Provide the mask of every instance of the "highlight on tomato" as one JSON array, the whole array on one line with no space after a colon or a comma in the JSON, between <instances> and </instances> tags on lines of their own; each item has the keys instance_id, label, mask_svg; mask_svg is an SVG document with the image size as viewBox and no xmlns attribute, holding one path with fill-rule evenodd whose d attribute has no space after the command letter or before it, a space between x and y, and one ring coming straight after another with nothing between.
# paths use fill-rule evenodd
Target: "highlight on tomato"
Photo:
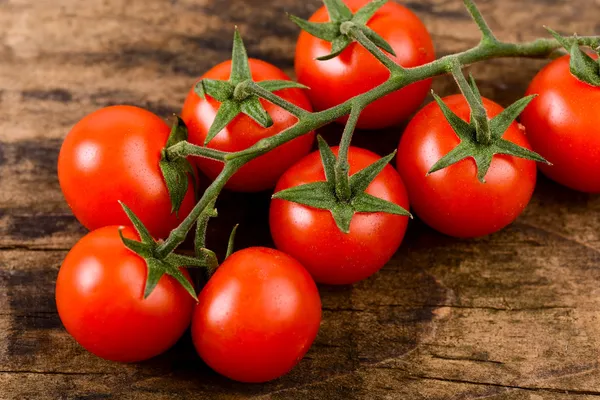
<instances>
[{"instance_id":1,"label":"highlight on tomato","mask_svg":"<svg viewBox=\"0 0 600 400\"><path fill-rule=\"evenodd\" d=\"M103 108L88 115L78 122L67 135L62 145L58 160L58 178L64 196L76 218L90 230L112 225L130 225L129 219L119 204L122 200L137 214L154 237L164 238L189 214L195 203L194 186L196 182L195 172L180 159L175 166L162 159L162 151L173 133L182 128L176 121L172 130L161 118L146 110L132 106L120 105ZM184 184L178 184L177 195L172 196L172 182L165 181L163 169L179 170Z\"/></svg>"},{"instance_id":2,"label":"highlight on tomato","mask_svg":"<svg viewBox=\"0 0 600 400\"><path fill-rule=\"evenodd\" d=\"M299 82L311 88L307 93L315 109L319 111L335 106L353 97L371 90L388 79L390 71L367 50L341 31L342 24L349 22L354 25L398 64L407 67L415 67L433 61L435 57L433 42L427 29L417 16L407 8L393 1L347 0L331 0L315 12L307 21L291 16L292 20L302 28L296 47L295 60L295 70ZM407 86L368 105L361 114L358 124L358 128L377 129L396 125L409 117L423 102L431 86L431 79L426 79ZM339 121L344 122L348 118L343 118Z\"/></svg>"},{"instance_id":3,"label":"highlight on tomato","mask_svg":"<svg viewBox=\"0 0 600 400\"><path fill-rule=\"evenodd\" d=\"M397 168L406 185L413 210L427 224L436 230L451 236L466 238L486 235L496 232L512 222L522 213L532 196L536 181L536 161L545 162L544 158L531 151L524 130L514 120L533 98L532 96L519 100L506 109L490 100L481 97L473 80L468 84L458 67L453 73L463 94L449 96L442 99L434 95L436 101L429 104L417 113L404 131L398 147Z\"/></svg>"},{"instance_id":4,"label":"highlight on tomato","mask_svg":"<svg viewBox=\"0 0 600 400\"><path fill-rule=\"evenodd\" d=\"M126 247L118 230L126 240L137 241L140 237L132 227L108 226L92 231L79 240L67 255L60 268L56 284L56 304L61 321L71 336L88 351L104 359L123 362L136 362L149 359L171 348L187 329L191 320L195 300L181 283L185 279L188 289L192 286L186 269L181 269L176 277L166 274L155 276L156 281L148 294L149 267L143 258Z\"/></svg>"},{"instance_id":5,"label":"highlight on tomato","mask_svg":"<svg viewBox=\"0 0 600 400\"><path fill-rule=\"evenodd\" d=\"M520 119L527 129L527 136L534 150L549 160L553 165L540 165L540 170L551 179L572 189L592 193L600 193L600 116L597 109L600 102L600 66L597 53L589 54L584 52L577 46L571 46L570 42L554 33L570 53L551 62L534 77L527 90L527 94L539 95L524 111Z\"/></svg>"},{"instance_id":6,"label":"highlight on tomato","mask_svg":"<svg viewBox=\"0 0 600 400\"><path fill-rule=\"evenodd\" d=\"M236 30L232 55L232 60L223 62L205 73L190 91L185 101L181 115L189 130L189 142L225 152L234 152L244 150L254 145L261 140L277 135L297 122L297 117L283 108L242 89L250 80L262 89L281 97L285 101L303 110L312 111L311 103L301 89L305 87L293 81L278 67L258 59L249 59L238 31ZM296 161L310 152L314 139L314 133L310 132L266 153L246 164L229 179L225 187L234 191L255 192L273 188L280 175ZM194 158L193 160L204 174L213 179L222 171L224 163L204 158Z\"/></svg>"},{"instance_id":7,"label":"highlight on tomato","mask_svg":"<svg viewBox=\"0 0 600 400\"><path fill-rule=\"evenodd\" d=\"M199 355L209 366L222 375L241 382L266 382L277 378L288 372L299 362L310 347L318 332L321 319L321 302L315 283L300 263L285 253L270 248L252 247L235 252L223 262L202 290L193 316L192 327L192 338Z\"/></svg>"}]
</instances>

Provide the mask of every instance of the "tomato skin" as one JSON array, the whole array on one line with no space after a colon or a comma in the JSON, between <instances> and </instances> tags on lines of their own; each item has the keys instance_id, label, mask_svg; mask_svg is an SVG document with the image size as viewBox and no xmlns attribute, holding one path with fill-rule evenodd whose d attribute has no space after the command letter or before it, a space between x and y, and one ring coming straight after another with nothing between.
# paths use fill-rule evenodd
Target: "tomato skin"
<instances>
[{"instance_id":1,"label":"tomato skin","mask_svg":"<svg viewBox=\"0 0 600 400\"><path fill-rule=\"evenodd\" d=\"M245 192L256 192L273 188L279 177L294 162L310 152L314 139L314 132L310 132L283 145L253 160L241 168L227 183L225 187L231 190ZM261 139L273 136L296 123L297 118L281 108L261 99L261 103L273 120L273 126L264 129L249 117L243 114L239 115L209 143L208 147L227 152L231 152L243 150L253 145ZM221 104L209 96L205 99L200 98L192 87L183 106L182 117L189 130L189 142L199 145L203 145L210 127ZM258 82L266 80L291 80L282 70L261 60L249 59L253 80ZM273 93L308 111L312 111L312 106L301 89L285 89ZM223 163L194 156L193 160L207 177L214 180L223 168ZM217 65L203 75L200 79L228 80L230 76L231 64L230 60Z\"/></svg>"},{"instance_id":2,"label":"tomato skin","mask_svg":"<svg viewBox=\"0 0 600 400\"><path fill-rule=\"evenodd\" d=\"M107 226L91 232L78 241L66 257L59 271L56 286L56 301L59 315L64 326L77 342L93 354L108 360L123 362L136 362L151 358L171 348L189 326L195 301L174 278L164 275L148 298L143 299L147 270L146 261L125 247L120 239L117 226ZM122 234L129 239L140 240L137 234L131 227L125 227ZM190 279L186 270L181 270Z\"/></svg>"},{"instance_id":3,"label":"tomato skin","mask_svg":"<svg viewBox=\"0 0 600 400\"><path fill-rule=\"evenodd\" d=\"M315 283L300 263L284 253L273 249L254 247L236 252L224 261L199 295L199 302L195 309L192 324L192 335L195 346L202 359L217 372L232 379L243 382L264 382L278 378L292 369L302 358L316 337L321 319L321 302Z\"/></svg>"},{"instance_id":4,"label":"tomato skin","mask_svg":"<svg viewBox=\"0 0 600 400\"><path fill-rule=\"evenodd\" d=\"M547 159L553 165L539 164L540 170L551 179L570 188L583 192L600 193L600 175L596 172L600 171L600 115L597 110L600 103L600 87L595 87L579 80L570 73L569 64L570 59L568 55L553 61L540 71L532 81L526 94L538 94L521 115L521 122L526 126L528 138L534 150Z\"/></svg>"},{"instance_id":5,"label":"tomato skin","mask_svg":"<svg viewBox=\"0 0 600 400\"><path fill-rule=\"evenodd\" d=\"M425 175L437 161L461 142L444 117L438 105L433 101L416 114L407 127L400 141L397 159L397 167L406 185L413 209L422 220L434 229L451 236L464 238L482 236L498 231L512 222L521 214L531 198L536 183L536 165L534 161L503 155L495 155L485 177L486 183L478 182L476 175L476 164L472 158L468 158L430 175ZM467 103L462 95L453 95L442 99L459 117L466 121L470 120L470 111ZM517 123L513 123L504 134L503 138L528 149L531 149L524 133ZM490 119L504 110L501 106L484 98L483 103Z\"/></svg>"},{"instance_id":6,"label":"tomato skin","mask_svg":"<svg viewBox=\"0 0 600 400\"><path fill-rule=\"evenodd\" d=\"M159 166L160 154L168 139L170 128L162 119L150 112L134 106L111 106L96 111L86 116L75 125L66 137L61 148L58 161L58 175L61 188L67 202L78 220L88 229L92 230L111 225L132 225L118 201L123 201L142 221L154 237L165 238L189 213L195 204L193 185L189 187L178 214L171 213L171 203L167 187Z\"/></svg>"},{"instance_id":7,"label":"tomato skin","mask_svg":"<svg viewBox=\"0 0 600 400\"><path fill-rule=\"evenodd\" d=\"M338 57L325 61L320 61L315 58L327 55L331 52L331 43L315 37L302 30L297 43L295 58L295 69L299 81L312 89L306 92L316 110L327 109L374 88L389 78L389 71L372 55L358 43L351 43ZM389 43L396 53L396 58L390 55L395 62L406 67L414 67L435 60L435 55L432 40L426 28L416 15L402 5L390 1L379 9L367 25ZM408 118L421 104L429 92L431 85L431 78L410 85L371 104L364 109L359 118L358 127L365 129L378 129L395 125ZM329 16L325 7L321 7L310 18L311 22L329 22ZM343 0L354 13L371 0ZM345 122L348 118L344 118L340 121Z\"/></svg>"},{"instance_id":8,"label":"tomato skin","mask_svg":"<svg viewBox=\"0 0 600 400\"><path fill-rule=\"evenodd\" d=\"M273 199L270 208L270 227L272 236L277 248L298 259L307 269L317 282L328 284L351 284L366 278L378 271L388 262L400 245L407 227L408 217L382 213L356 213L352 218L349 235L340 231L329 211L317 209L285 200ZM302 159L285 173L278 182L275 192L308 183L326 180L319 152L314 152ZM368 187L366 193L395 203L409 210L408 197L401 178L391 165L387 165ZM350 147L348 157L351 175L381 159L375 153L356 147ZM333 150L336 155L340 149L334 146Z\"/></svg>"}]
</instances>

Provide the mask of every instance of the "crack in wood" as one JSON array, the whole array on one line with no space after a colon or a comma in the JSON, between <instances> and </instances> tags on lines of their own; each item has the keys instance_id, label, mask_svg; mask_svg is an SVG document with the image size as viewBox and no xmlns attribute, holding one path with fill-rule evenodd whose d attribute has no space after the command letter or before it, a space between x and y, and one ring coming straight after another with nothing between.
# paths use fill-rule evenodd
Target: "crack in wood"
<instances>
[{"instance_id":1,"label":"crack in wood","mask_svg":"<svg viewBox=\"0 0 600 400\"><path fill-rule=\"evenodd\" d=\"M455 379L451 379L439 377L434 377L423 375L412 375L407 377L408 379L419 380L429 380L443 382L462 384L483 386L503 388L537 392L545 392L567 394L571 395L592 396L600 397L600 391L588 390L577 390L546 387L537 387L513 385L508 385L490 382L484 382Z\"/></svg>"}]
</instances>

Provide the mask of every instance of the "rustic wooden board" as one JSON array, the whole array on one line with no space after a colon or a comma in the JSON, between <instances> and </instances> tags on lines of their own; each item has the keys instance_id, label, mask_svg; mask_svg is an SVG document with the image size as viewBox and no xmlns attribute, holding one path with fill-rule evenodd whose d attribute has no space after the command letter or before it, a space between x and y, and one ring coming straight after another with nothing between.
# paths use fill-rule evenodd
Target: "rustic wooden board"
<instances>
[{"instance_id":1,"label":"rustic wooden board","mask_svg":"<svg viewBox=\"0 0 600 400\"><path fill-rule=\"evenodd\" d=\"M306 17L320 5L318 0L281 0L267 7L265 0L100 0L78 1L0 0L0 399L177 399L181 398L232 399L250 398L295 399L519 399L542 400L590 399L600 397L600 198L572 192L541 177L532 203L515 224L497 234L477 240L455 240L441 235L413 220L407 238L395 258L377 275L353 287L320 287L325 313L318 339L304 360L287 376L265 385L243 385L218 376L203 364L195 354L188 334L171 351L146 363L126 365L107 362L84 351L65 333L56 313L53 295L56 273L69 247L85 233L64 204L56 178L56 159L61 140L72 125L85 114L105 105L124 103L144 106L165 117L178 110L193 80L212 65L228 57L233 24L241 26L251 56L263 58L293 73L292 55L297 29L283 17L285 11ZM528 39L544 34L543 23L566 32L600 33L600 0L565 0L501 1L478 1L497 34L505 39ZM239 246L271 244L266 221L269 194L238 196L227 194L219 201L220 217L210 226L210 242L221 251L231 226L240 221ZM419 14L432 31L439 55L451 53L476 43L478 35L458 0L417 0L404 2ZM484 94L506 105L518 98L543 61L499 60L472 67ZM357 134L356 143L384 154L395 147L402 127L383 132ZM443 95L456 91L449 78L437 78L433 87ZM323 132L332 142L339 137L339 127L327 127Z\"/></svg>"}]
</instances>

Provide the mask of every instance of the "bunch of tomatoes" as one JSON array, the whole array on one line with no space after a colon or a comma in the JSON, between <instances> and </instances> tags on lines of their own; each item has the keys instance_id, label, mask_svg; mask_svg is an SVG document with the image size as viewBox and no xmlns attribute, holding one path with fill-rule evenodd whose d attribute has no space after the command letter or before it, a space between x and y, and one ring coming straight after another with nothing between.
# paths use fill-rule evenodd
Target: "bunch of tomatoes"
<instances>
[{"instance_id":1,"label":"bunch of tomatoes","mask_svg":"<svg viewBox=\"0 0 600 400\"><path fill-rule=\"evenodd\" d=\"M68 332L87 350L110 361L135 362L151 358L169 349L191 325L192 339L200 357L216 371L237 381L260 382L274 379L290 371L304 355L316 337L321 319L321 303L316 284L352 284L368 277L384 266L398 249L406 232L408 217L381 212L360 212L353 215L348 233L341 232L329 211L276 198L271 201L269 224L276 249L256 247L231 253L200 290L196 301L172 275L164 273L148 296L144 296L147 278L155 271L143 258L125 246L123 241L141 239L118 201L126 203L156 240L165 239L195 206L196 174L186 175L190 183L176 211L159 165L171 128L158 116L134 106L111 106L92 113L76 124L62 144L58 164L59 181L65 197L78 220L91 231L72 248L61 267L55 288L59 315ZM483 183L477 179L477 163L469 157L434 173L428 173L434 164L461 142L438 104L434 101L416 113L399 139L396 169L387 164L365 189L367 194L413 210L427 225L445 234L463 238L485 235L498 231L516 219L528 204L536 184L536 161L505 155L494 155ZM546 175L569 188L600 193L600 113L600 88L578 80L569 70L569 55L552 61L533 79L527 93L539 95L526 109L519 124L512 121L502 138L526 149L533 149L553 164L540 167ZM302 32L296 45L295 66L298 81L311 89L288 88L274 91L276 95L307 111L328 109L368 91L387 80L390 72L368 50L352 42L337 56L324 61L316 59L332 52L332 43ZM247 163L226 183L226 189L243 192L280 191L327 179L319 151L311 153L315 135L311 131ZM379 8L365 24L395 51L391 58L404 67L415 67L435 60L431 37L422 22L406 8L390 1ZM237 153L294 125L298 119L275 104L259 100L273 123L265 128L245 114L239 114L205 146L217 150ZM431 87L430 79L411 84L368 105L359 116L358 128L375 129L394 126L410 117L424 100ZM210 96L200 97L194 89L190 90L180 116L187 127L189 143L203 146L221 103ZM254 82L290 79L282 70L266 62L250 58L249 64ZM381 159L377 154L353 146L347 151L350 177ZM212 181L223 170L222 161L190 156L188 160ZM453 113L468 123L471 110L462 94L441 99ZM233 62L227 60L208 71L200 79L229 80ZM490 120L504 109L489 99L481 101ZM323 6L308 21L321 24L328 21L327 9ZM359 11L368 0L344 0L351 12ZM182 267L179 272L192 284L190 274Z\"/></svg>"}]
</instances>

